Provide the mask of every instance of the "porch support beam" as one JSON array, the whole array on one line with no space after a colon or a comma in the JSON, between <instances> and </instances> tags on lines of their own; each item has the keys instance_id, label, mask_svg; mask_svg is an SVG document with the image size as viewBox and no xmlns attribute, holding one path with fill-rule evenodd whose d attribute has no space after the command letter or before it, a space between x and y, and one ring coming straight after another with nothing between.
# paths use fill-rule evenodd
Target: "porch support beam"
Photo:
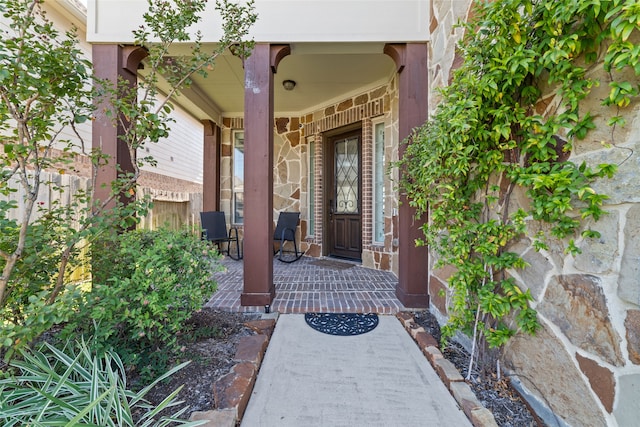
<instances>
[{"instance_id":1,"label":"porch support beam","mask_svg":"<svg viewBox=\"0 0 640 427\"><path fill-rule=\"evenodd\" d=\"M92 147L109 156L108 162L95 171L96 177L95 187L97 200L106 201L110 195L112 182L123 174L134 172L133 163L136 159L131 157L127 144L119 139L124 133L123 127L116 123L107 113L112 108L107 97L96 101L95 119L92 125ZM115 88L119 77L127 82L130 89L134 91L137 83L137 70L141 63L148 53L144 48L133 46L124 46L116 44L97 44L92 46L92 58L94 74L97 78L109 81ZM119 199L126 204L131 198L123 193ZM114 207L115 200L109 206Z\"/></svg>"},{"instance_id":2,"label":"porch support beam","mask_svg":"<svg viewBox=\"0 0 640 427\"><path fill-rule=\"evenodd\" d=\"M203 211L220 211L220 189L221 185L220 180L221 140L221 131L219 126L214 122L210 120L202 120L203 128Z\"/></svg>"},{"instance_id":3,"label":"porch support beam","mask_svg":"<svg viewBox=\"0 0 640 427\"><path fill-rule=\"evenodd\" d=\"M244 264L244 283L241 301L241 306L261 306L270 305L275 295L275 287L273 281L273 126L274 122L273 101L273 76L281 59L290 54L290 47L286 45L271 45L267 43L257 43L251 55L244 60L245 81L244 116Z\"/></svg>"},{"instance_id":4,"label":"porch support beam","mask_svg":"<svg viewBox=\"0 0 640 427\"><path fill-rule=\"evenodd\" d=\"M408 43L406 44L387 44L383 51L394 60L397 66L399 91L399 140L403 141L411 135L413 129L420 126L428 119L428 88L427 45L423 43ZM420 227L426 220L417 216L414 208L409 205L406 195L401 193L398 216L399 260L398 278L399 282L396 291L396 296L407 308L425 308L429 306L428 283L428 250L426 246L416 247L415 243L416 239L424 237ZM401 142L398 153L399 159L404 156L406 145Z\"/></svg>"}]
</instances>

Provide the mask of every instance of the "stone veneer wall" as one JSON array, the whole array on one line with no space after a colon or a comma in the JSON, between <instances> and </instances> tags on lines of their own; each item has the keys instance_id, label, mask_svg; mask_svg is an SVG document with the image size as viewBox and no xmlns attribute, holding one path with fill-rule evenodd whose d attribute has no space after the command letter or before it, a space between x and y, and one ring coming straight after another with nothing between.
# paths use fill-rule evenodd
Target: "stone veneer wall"
<instances>
[{"instance_id":1,"label":"stone veneer wall","mask_svg":"<svg viewBox=\"0 0 640 427\"><path fill-rule=\"evenodd\" d=\"M385 163L396 159L397 145L397 116L391 105L398 100L395 79L388 84L346 99L300 117L278 117L274 119L274 223L281 211L299 211L301 215L298 239L307 255L316 257L323 256L323 218L325 214L323 198L323 133L358 123L362 125L362 181L363 265L372 268L397 271L396 248L394 244L397 235L395 215L397 211L397 199L394 195L393 186L389 179L385 179L385 244L372 243L373 191L373 120L383 119L385 124ZM222 127L221 192L221 209L230 215L232 195L232 140L233 130L243 130L243 118L224 118ZM309 212L309 151L309 144L313 140L315 148L315 189L315 212ZM309 234L309 218L314 215L315 227L313 234Z\"/></svg>"},{"instance_id":2,"label":"stone veneer wall","mask_svg":"<svg viewBox=\"0 0 640 427\"><path fill-rule=\"evenodd\" d=\"M321 255L324 232L322 220L325 214L323 172L325 166L323 160L323 133L358 123L362 125L362 242L362 265L366 267L397 272L397 219L397 197L390 179L385 177L385 199L384 203L385 225L384 230L385 238L383 244L373 242L373 157L374 153L373 124L379 120L383 121L385 128L385 165L389 165L391 161L397 160L397 107L397 95L396 80L394 77L388 84L371 90L318 110L303 117L302 122L303 135L313 138L316 147L315 206L315 234L308 239L315 253Z\"/></svg>"},{"instance_id":3,"label":"stone veneer wall","mask_svg":"<svg viewBox=\"0 0 640 427\"><path fill-rule=\"evenodd\" d=\"M578 240L581 255L565 255L563 249L566 242L550 240L549 251L535 252L528 237L508 249L521 254L530 265L527 269L510 272L523 289L530 289L542 328L535 337L519 334L506 346L502 361L513 375L514 382L526 392L530 401L550 425L595 426L636 426L640 417L640 188L637 181L640 168L640 101L636 98L631 106L621 111L628 123L626 127L612 129L606 125L607 119L617 113L600 105L600 100L608 96L608 83L612 78L599 67L589 71L589 77L602 83L584 103L586 108L596 112L597 128L583 141L577 141L569 159L577 163L584 161L591 165L607 162L619 164L619 170L613 179L599 181L593 188L610 196L606 208L610 212L597 222L586 224L601 233L600 239ZM456 63L455 43L462 35L451 27L458 18L465 19L471 7L470 1L451 2L434 1L432 5L430 79L433 88L447 83L449 71ZM440 291L447 291L446 282L452 270L444 268L432 272L429 285L432 307L446 316L447 300ZM553 90L538 107L538 112L543 113L555 107ZM513 208L527 205L526 195L515 194ZM530 236L547 225L530 222ZM631 72L621 78L638 80ZM612 148L603 147L602 141L612 144Z\"/></svg>"},{"instance_id":4,"label":"stone veneer wall","mask_svg":"<svg viewBox=\"0 0 640 427\"><path fill-rule=\"evenodd\" d=\"M303 251L309 251L309 245L305 240L307 225L307 205L304 201L303 189L306 188L307 176L307 149L306 142L302 141L298 117L292 118L275 118L274 123L274 163L273 167L274 191L273 207L274 211L274 229L279 213L285 211L296 211L301 213L300 227L297 231L297 239L301 244L299 248ZM225 212L228 224L232 224L231 211L232 213L233 141L233 133L244 129L244 118L224 118L221 135L221 182L220 205L221 210ZM234 224L239 230L239 234L243 237L243 224Z\"/></svg>"}]
</instances>

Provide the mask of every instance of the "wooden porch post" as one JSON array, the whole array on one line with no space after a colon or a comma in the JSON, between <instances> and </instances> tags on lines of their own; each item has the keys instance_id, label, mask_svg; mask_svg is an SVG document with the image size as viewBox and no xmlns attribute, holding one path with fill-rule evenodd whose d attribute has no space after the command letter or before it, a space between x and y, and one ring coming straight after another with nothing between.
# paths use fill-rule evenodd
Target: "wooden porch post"
<instances>
[{"instance_id":1,"label":"wooden porch post","mask_svg":"<svg viewBox=\"0 0 640 427\"><path fill-rule=\"evenodd\" d=\"M399 140L401 141L410 136L413 129L420 126L428 119L428 88L427 45L422 43L408 43L406 44L389 44L385 46L384 52L394 59L397 66L399 83ZM420 227L427 218L417 218L415 210L409 204L405 194L400 194L400 201L398 221L399 253L399 281L395 296L408 308L425 308L429 306L428 285L428 247L415 247L415 239L424 237ZM398 157L403 158L405 150L405 145L400 143Z\"/></svg>"},{"instance_id":2,"label":"wooden porch post","mask_svg":"<svg viewBox=\"0 0 640 427\"><path fill-rule=\"evenodd\" d=\"M127 144L119 139L124 133L124 129L107 116L107 111L112 108L107 99L97 100L97 108L92 126L92 148L101 150L105 154L110 156L107 164L97 170L95 187L97 200L105 200L109 197L111 189L110 184L121 174L133 172L133 159L131 158ZM96 77L110 81L115 87L119 77L127 81L131 90L135 90L137 82L137 70L142 60L147 56L147 52L144 48L133 46L123 46L115 44L97 44L92 46L92 58L94 73ZM120 199L125 203L130 200L130 196L122 194Z\"/></svg>"},{"instance_id":3,"label":"wooden porch post","mask_svg":"<svg viewBox=\"0 0 640 427\"><path fill-rule=\"evenodd\" d=\"M220 127L210 120L202 120L203 128L203 211L220 211L220 179L221 137Z\"/></svg>"},{"instance_id":4,"label":"wooden porch post","mask_svg":"<svg viewBox=\"0 0 640 427\"><path fill-rule=\"evenodd\" d=\"M241 306L262 306L270 304L275 296L275 287L273 281L273 130L274 123L273 102L273 76L281 59L290 53L290 47L286 45L272 45L264 43L257 43L250 57L244 60L245 83L244 131L244 285L241 297Z\"/></svg>"}]
</instances>

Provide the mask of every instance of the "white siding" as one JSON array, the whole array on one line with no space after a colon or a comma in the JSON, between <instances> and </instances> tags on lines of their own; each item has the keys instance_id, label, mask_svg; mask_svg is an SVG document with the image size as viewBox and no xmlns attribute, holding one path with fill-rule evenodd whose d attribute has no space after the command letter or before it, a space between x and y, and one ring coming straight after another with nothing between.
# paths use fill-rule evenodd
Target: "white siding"
<instances>
[{"instance_id":1,"label":"white siding","mask_svg":"<svg viewBox=\"0 0 640 427\"><path fill-rule=\"evenodd\" d=\"M145 166L143 170L160 174L179 179L202 184L203 178L203 127L201 123L179 108L172 113L177 122L171 124L171 130L168 138L155 143L147 143L144 150L139 152L137 156L142 157L151 155L157 162L157 167Z\"/></svg>"},{"instance_id":2,"label":"white siding","mask_svg":"<svg viewBox=\"0 0 640 427\"><path fill-rule=\"evenodd\" d=\"M47 18L53 23L55 28L59 31L61 37L65 37L65 32L74 25L78 27L77 36L79 43L77 46L84 54L87 60L91 60L91 45L86 42L86 34L84 30L85 26L74 20L68 15L59 12L57 8L53 8L52 6L62 7L60 4L52 3L47 3L42 6L46 13ZM57 140L71 140L74 145L74 151L81 152L81 143L72 128L68 127L63 129L59 135ZM84 141L86 150L90 150L91 146L91 121L76 125L78 133ZM13 31L8 27L9 21L4 15L0 15L0 28L4 31L8 31L4 36L13 35ZM62 148L67 144L55 144L54 148Z\"/></svg>"}]
</instances>

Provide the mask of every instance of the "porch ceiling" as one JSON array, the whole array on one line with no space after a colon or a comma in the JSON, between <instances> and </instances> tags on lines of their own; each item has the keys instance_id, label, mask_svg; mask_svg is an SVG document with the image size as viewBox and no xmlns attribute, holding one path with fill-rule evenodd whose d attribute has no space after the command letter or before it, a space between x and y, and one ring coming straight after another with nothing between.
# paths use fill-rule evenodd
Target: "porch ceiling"
<instances>
[{"instance_id":1,"label":"porch ceiling","mask_svg":"<svg viewBox=\"0 0 640 427\"><path fill-rule=\"evenodd\" d=\"M302 115L323 106L366 91L387 82L395 72L393 60L383 53L383 43L298 43L291 45L291 54L282 60L274 77L274 110L276 115ZM244 72L241 59L229 54L218 58L214 68L206 78L199 76L195 77L193 86L180 97L177 102L197 118L219 120L221 116L232 117L242 116L244 109ZM284 90L282 83L285 79L297 82L295 88L290 91Z\"/></svg>"}]
</instances>

